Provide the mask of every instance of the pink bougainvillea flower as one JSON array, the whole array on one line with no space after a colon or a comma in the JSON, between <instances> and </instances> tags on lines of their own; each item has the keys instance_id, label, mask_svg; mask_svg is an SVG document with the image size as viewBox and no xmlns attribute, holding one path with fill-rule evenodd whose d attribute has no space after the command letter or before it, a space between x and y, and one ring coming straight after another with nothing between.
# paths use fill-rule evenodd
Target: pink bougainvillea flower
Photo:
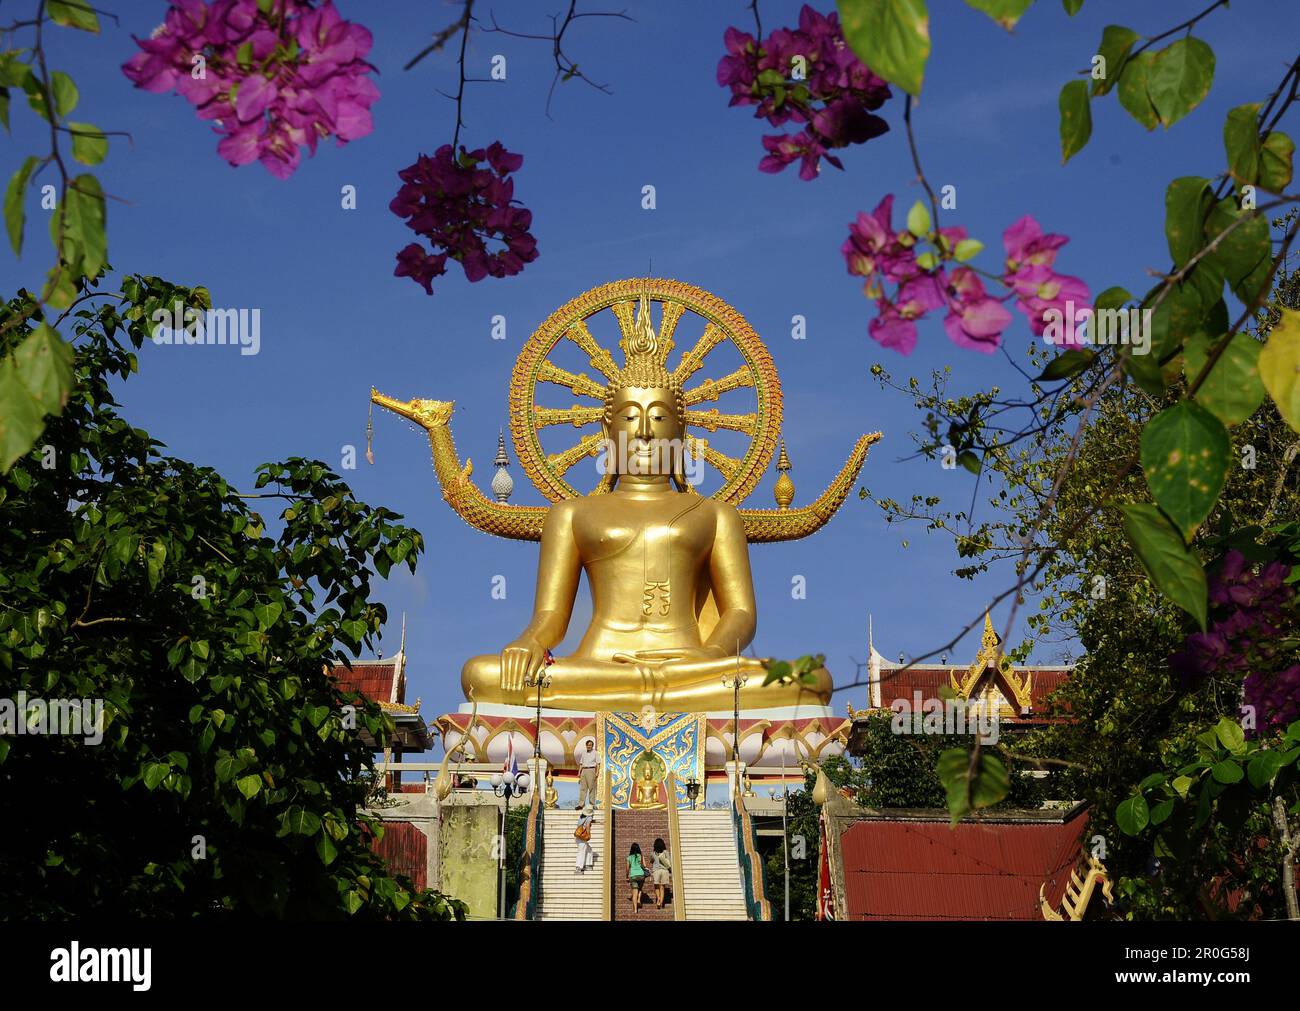
<instances>
[{"instance_id":1,"label":"pink bougainvillea flower","mask_svg":"<svg viewBox=\"0 0 1300 1011\"><path fill-rule=\"evenodd\" d=\"M483 149L468 151L462 146L454 157L451 145L442 145L432 157L421 154L413 164L398 172L403 184L389 205L392 212L406 220L407 226L428 241L433 252L428 254L419 243L410 243L397 254L396 276L409 276L432 294L431 279L444 273L447 259L459 261L468 281L515 275L538 256L536 239L529 232L533 214L514 200L514 180L507 177L522 166L523 156L507 151L498 141Z\"/></svg>"},{"instance_id":2,"label":"pink bougainvillea flower","mask_svg":"<svg viewBox=\"0 0 1300 1011\"><path fill-rule=\"evenodd\" d=\"M1034 336L1043 336L1054 314L1062 323L1061 337L1052 343L1069 346L1077 344L1075 327L1069 323L1081 309L1090 307L1090 293L1086 283L1079 278L1057 273L1048 266L1027 266L1003 279L1017 295L1016 306L1028 318Z\"/></svg>"},{"instance_id":3,"label":"pink bougainvillea flower","mask_svg":"<svg viewBox=\"0 0 1300 1011\"><path fill-rule=\"evenodd\" d=\"M878 315L869 322L868 329L870 336L883 346L897 351L904 355L910 355L915 346L917 338L917 326L912 320L904 318L892 302L883 298L877 301Z\"/></svg>"},{"instance_id":4,"label":"pink bougainvillea flower","mask_svg":"<svg viewBox=\"0 0 1300 1011\"><path fill-rule=\"evenodd\" d=\"M731 26L724 33L725 54L717 64L717 83L731 91L730 106L754 105L756 116L779 128L790 122L806 125L799 133L763 137L766 154L758 166L765 172L779 172L798 159L801 180L817 178L822 158L841 170L842 162L831 151L867 141L889 130L886 121L871 113L892 96L888 84L862 63L845 42L837 13L823 14L806 5L800 11L798 29L780 28L762 41Z\"/></svg>"},{"instance_id":5,"label":"pink bougainvillea flower","mask_svg":"<svg viewBox=\"0 0 1300 1011\"><path fill-rule=\"evenodd\" d=\"M944 320L944 329L950 339L958 346L988 354L993 353L1000 345L1002 335L1010 324L1012 318L1010 313L1000 301L988 294L979 276L968 267L957 267L948 280L948 291L951 297L949 311Z\"/></svg>"},{"instance_id":6,"label":"pink bougainvillea flower","mask_svg":"<svg viewBox=\"0 0 1300 1011\"><path fill-rule=\"evenodd\" d=\"M122 66L123 73L139 87L152 92L174 90L192 104L200 119L213 121L219 134L218 153L235 167L259 160L275 177L286 178L299 167L303 146L314 154L318 140L333 136L339 146L373 132L370 108L380 94L369 76L374 69L365 59L372 47L372 34L364 27L342 19L330 0L317 5L305 0L280 0L263 6L255 0L175 0L149 39L135 39L140 50Z\"/></svg>"},{"instance_id":7,"label":"pink bougainvillea flower","mask_svg":"<svg viewBox=\"0 0 1300 1011\"><path fill-rule=\"evenodd\" d=\"M1003 234L1004 247L1006 251L1006 272L1010 275L1027 266L1050 266L1054 263L1057 250L1069 241L1065 236L1053 234L1044 235L1038 222L1031 215L1025 215L1008 228Z\"/></svg>"},{"instance_id":8,"label":"pink bougainvillea flower","mask_svg":"<svg viewBox=\"0 0 1300 1011\"><path fill-rule=\"evenodd\" d=\"M891 222L893 195L888 193L870 214L860 212L854 222L849 225L849 237L841 247L850 273L866 277L878 271L885 279L896 282L906 281L920 272L910 234L894 232Z\"/></svg>"},{"instance_id":9,"label":"pink bougainvillea flower","mask_svg":"<svg viewBox=\"0 0 1300 1011\"><path fill-rule=\"evenodd\" d=\"M958 246L969 238L963 226L917 227L927 233L919 237L906 228L895 232L892 222L893 195L888 193L871 213L859 212L841 248L849 274L865 278L863 294L875 301L880 314L868 326L873 339L906 355L914 348L917 337L917 323L933 310L948 308L943 323L947 336L960 347L991 355L1000 345L1013 316L1004 303L1014 296L1017 308L1029 318L1033 332L1042 337L1055 314L1060 313L1063 322L1074 321L1091 300L1086 284L1078 278L1056 272L1051 265L1058 249L1068 241L1064 236L1046 235L1031 217L1024 217L1004 233L1008 266L1005 275L993 279L1005 287L1005 293L991 294L975 270L961 264L979 251L979 244L967 243L958 260ZM1074 325L1070 323L1063 343L1075 343Z\"/></svg>"}]
</instances>

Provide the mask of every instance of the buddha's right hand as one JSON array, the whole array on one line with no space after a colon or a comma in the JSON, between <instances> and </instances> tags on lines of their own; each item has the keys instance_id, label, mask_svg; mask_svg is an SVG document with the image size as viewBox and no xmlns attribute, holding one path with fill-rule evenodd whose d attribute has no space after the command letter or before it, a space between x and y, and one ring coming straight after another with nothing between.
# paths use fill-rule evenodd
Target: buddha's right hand
<instances>
[{"instance_id":1,"label":"buddha's right hand","mask_svg":"<svg viewBox=\"0 0 1300 1011\"><path fill-rule=\"evenodd\" d=\"M545 648L540 642L529 638L520 638L504 648L501 654L501 688L507 691L519 691L533 678L543 665L545 658Z\"/></svg>"}]
</instances>

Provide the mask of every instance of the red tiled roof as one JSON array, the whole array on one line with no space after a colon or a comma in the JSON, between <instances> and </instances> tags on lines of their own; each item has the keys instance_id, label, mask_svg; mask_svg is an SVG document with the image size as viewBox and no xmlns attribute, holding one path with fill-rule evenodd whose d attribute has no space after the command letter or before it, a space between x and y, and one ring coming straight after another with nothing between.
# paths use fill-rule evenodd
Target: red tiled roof
<instances>
[{"instance_id":1,"label":"red tiled roof","mask_svg":"<svg viewBox=\"0 0 1300 1011\"><path fill-rule=\"evenodd\" d=\"M342 690L358 692L371 701L404 703L405 679L400 677L398 670L399 659L395 657L387 660L353 661L351 668L341 665L334 665L330 671ZM395 678L399 683L394 685Z\"/></svg>"},{"instance_id":2,"label":"red tiled roof","mask_svg":"<svg viewBox=\"0 0 1300 1011\"><path fill-rule=\"evenodd\" d=\"M839 841L847 909L839 913L842 920L1041 920L1039 888L1045 883L1045 896L1054 906L1059 905L1071 871L1079 859L1081 841L1089 818L1082 811L1066 821L960 822L954 830L947 821L878 817L860 819L844 830Z\"/></svg>"}]
</instances>

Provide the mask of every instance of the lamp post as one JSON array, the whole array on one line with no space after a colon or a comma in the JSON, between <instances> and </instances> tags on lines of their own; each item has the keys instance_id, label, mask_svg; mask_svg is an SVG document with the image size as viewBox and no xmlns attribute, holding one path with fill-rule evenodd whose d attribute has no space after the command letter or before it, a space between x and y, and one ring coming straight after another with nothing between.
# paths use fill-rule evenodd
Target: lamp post
<instances>
[{"instance_id":1,"label":"lamp post","mask_svg":"<svg viewBox=\"0 0 1300 1011\"><path fill-rule=\"evenodd\" d=\"M504 799L502 819L499 871L499 918L504 920L506 913L506 860L508 832L508 809L511 798L519 796L527 791L531 779L527 771L516 774L507 769L503 772L492 774L491 785L496 796Z\"/></svg>"},{"instance_id":2,"label":"lamp post","mask_svg":"<svg viewBox=\"0 0 1300 1011\"><path fill-rule=\"evenodd\" d=\"M784 897L784 918L788 922L790 918L790 874L788 820L788 805L789 787L786 775L785 747L782 747L782 788L783 792L782 825L783 851L785 880Z\"/></svg>"},{"instance_id":3,"label":"lamp post","mask_svg":"<svg viewBox=\"0 0 1300 1011\"><path fill-rule=\"evenodd\" d=\"M696 810L696 801L700 792L700 782L692 775L687 781L685 785L688 798L691 803L691 807L692 811Z\"/></svg>"},{"instance_id":4,"label":"lamp post","mask_svg":"<svg viewBox=\"0 0 1300 1011\"><path fill-rule=\"evenodd\" d=\"M738 654L737 659L737 669L734 675L723 675L722 680L724 687L734 688L733 729L732 753L733 775L733 795L740 792L738 755L740 699L741 689L750 678L742 672Z\"/></svg>"},{"instance_id":5,"label":"lamp post","mask_svg":"<svg viewBox=\"0 0 1300 1011\"><path fill-rule=\"evenodd\" d=\"M535 685L537 689L537 696L535 726L535 747L534 758L539 760L541 756L540 739L540 728L543 690L551 685L553 679L544 667L526 681L530 686Z\"/></svg>"}]
</instances>

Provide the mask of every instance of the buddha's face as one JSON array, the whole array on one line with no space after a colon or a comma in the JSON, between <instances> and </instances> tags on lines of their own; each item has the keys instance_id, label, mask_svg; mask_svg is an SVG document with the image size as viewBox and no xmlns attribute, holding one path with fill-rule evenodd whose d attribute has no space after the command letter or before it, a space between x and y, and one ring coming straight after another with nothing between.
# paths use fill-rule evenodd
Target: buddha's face
<instances>
[{"instance_id":1,"label":"buddha's face","mask_svg":"<svg viewBox=\"0 0 1300 1011\"><path fill-rule=\"evenodd\" d=\"M644 388L630 387L617 392L604 422L606 436L610 443L608 451L613 472L620 474L645 475L671 475L680 465L685 427L677 412L676 398L671 390L665 387Z\"/></svg>"}]
</instances>

